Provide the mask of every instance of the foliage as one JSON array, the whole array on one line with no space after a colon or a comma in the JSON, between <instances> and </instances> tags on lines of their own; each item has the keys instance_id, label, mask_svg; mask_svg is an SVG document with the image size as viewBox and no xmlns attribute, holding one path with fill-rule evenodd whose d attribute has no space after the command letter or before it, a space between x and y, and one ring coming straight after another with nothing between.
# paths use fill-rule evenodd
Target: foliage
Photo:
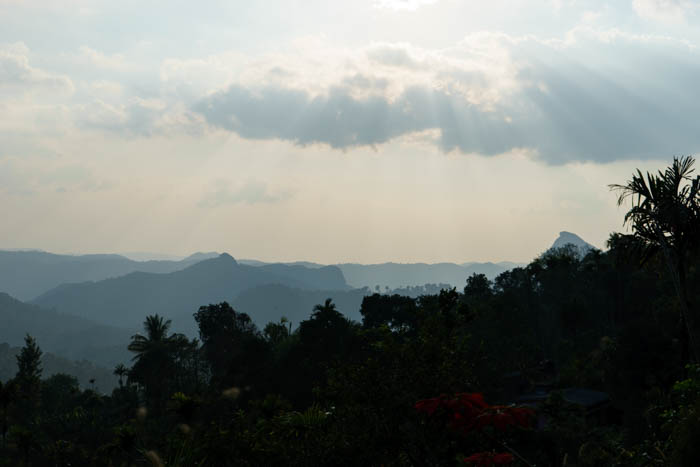
<instances>
[{"instance_id":1,"label":"foliage","mask_svg":"<svg viewBox=\"0 0 700 467\"><path fill-rule=\"evenodd\" d=\"M700 297L700 272L695 244L700 218L696 218L697 179L688 180L693 161L681 157L659 175L637 175L621 189L621 200L636 196L626 221L633 225L634 235L611 234L607 251L589 251L584 257L577 248L565 247L547 251L526 266L510 270L491 280L478 274L465 279L465 288L422 289L419 295L367 294L360 308L361 323L349 320L330 297L314 307L295 329L286 319L270 322L260 331L250 317L224 302L200 307L194 315L200 339L170 333L170 321L157 315L145 317L144 332L124 343L135 356L130 367L118 364L113 370L120 382L110 395L100 394L93 385L82 389L74 377L60 373L41 380L42 352L29 335L16 360L17 376L0 384L0 411L3 439L0 465L238 465L340 466L549 465L618 466L697 465L700 458L700 366L688 363L685 345L694 304ZM607 396L592 404L567 398L571 389L592 389Z\"/></svg>"}]
</instances>

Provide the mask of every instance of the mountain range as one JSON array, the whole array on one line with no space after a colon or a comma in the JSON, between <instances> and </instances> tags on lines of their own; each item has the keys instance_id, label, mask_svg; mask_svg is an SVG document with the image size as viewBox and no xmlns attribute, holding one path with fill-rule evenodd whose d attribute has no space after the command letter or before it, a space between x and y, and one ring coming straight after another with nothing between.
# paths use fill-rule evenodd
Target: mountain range
<instances>
[{"instance_id":1,"label":"mountain range","mask_svg":"<svg viewBox=\"0 0 700 467\"><path fill-rule=\"evenodd\" d=\"M37 297L31 302L42 307L98 321L110 325L138 329L146 315L157 313L173 320L173 329L195 337L196 331L192 314L202 305L227 301L233 303L239 293L258 286L274 284L304 291L324 289L341 292L349 290L339 269L331 266L315 269L278 264L255 267L238 263L233 257L224 253L215 258L206 259L181 270L168 273L133 272L123 276L100 281L61 285Z\"/></svg>"},{"instance_id":2,"label":"mountain range","mask_svg":"<svg viewBox=\"0 0 700 467\"><path fill-rule=\"evenodd\" d=\"M394 288L401 293L440 289L441 284L462 288L468 276L479 272L492 279L502 272L522 264L509 262L493 263L387 263L366 265L351 263L324 265L310 262L268 263L252 260L237 261L228 254L198 253L181 260L136 261L119 255L59 255L38 251L0 251L0 293L0 328L0 342L19 347L26 333L33 335L44 350L68 361L89 360L110 369L117 363L126 363L132 357L126 349L131 335L140 330L145 316L157 313L173 321L172 330L196 337L197 329L192 315L202 305L227 301L239 311L248 313L259 327L285 316L295 325L310 316L314 305L332 297L338 309L351 319L360 320L359 310L363 297L377 290L390 293ZM558 248L572 243L583 255L594 247L576 235L563 231L550 248Z\"/></svg>"},{"instance_id":3,"label":"mountain range","mask_svg":"<svg viewBox=\"0 0 700 467\"><path fill-rule=\"evenodd\" d=\"M196 263L216 255L209 253L196 253L180 261L159 260L143 261L135 261L123 256L112 254L62 255L35 250L25 251L14 251L0 250L0 291L22 300L30 300L60 284L89 281L96 281L121 276L136 271L158 273L167 273L183 269Z\"/></svg>"}]
</instances>

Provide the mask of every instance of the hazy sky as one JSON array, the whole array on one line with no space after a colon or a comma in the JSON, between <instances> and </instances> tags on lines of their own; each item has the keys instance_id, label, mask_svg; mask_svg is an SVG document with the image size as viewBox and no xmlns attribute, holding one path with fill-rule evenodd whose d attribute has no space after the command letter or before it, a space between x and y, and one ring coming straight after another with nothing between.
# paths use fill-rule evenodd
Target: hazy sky
<instances>
[{"instance_id":1,"label":"hazy sky","mask_svg":"<svg viewBox=\"0 0 700 467\"><path fill-rule=\"evenodd\" d=\"M132 1L0 0L0 248L39 248L57 252L149 251L183 255L199 250L227 251L235 257L328 262L528 261L550 246L560 230L570 230L601 247L612 230L620 230L623 213L606 185L627 181L635 168L662 169L675 155L700 153L700 2L680 0L589 1L459 0Z\"/></svg>"}]
</instances>

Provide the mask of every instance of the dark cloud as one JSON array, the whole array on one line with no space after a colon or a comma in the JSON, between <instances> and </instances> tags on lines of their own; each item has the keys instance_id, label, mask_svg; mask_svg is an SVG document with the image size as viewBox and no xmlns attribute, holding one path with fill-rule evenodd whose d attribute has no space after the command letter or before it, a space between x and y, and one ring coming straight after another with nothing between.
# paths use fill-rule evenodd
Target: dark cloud
<instances>
[{"instance_id":1,"label":"dark cloud","mask_svg":"<svg viewBox=\"0 0 700 467\"><path fill-rule=\"evenodd\" d=\"M440 136L437 143L442 150L494 155L518 148L534 149L542 161L553 164L581 161L607 162L622 159L645 159L700 152L700 128L696 106L700 99L700 62L693 53L669 54L665 47L650 47L642 51L639 44L622 43L606 45L606 57L620 57L628 68L615 67L613 62L591 67L584 60L570 60L559 50L543 46L531 51L528 65L522 67L518 76L519 88L492 105L480 107L469 102L463 94L421 86L408 87L400 96L391 100L382 96L358 97L347 80L324 95L314 96L297 89L274 87L248 89L237 84L196 104L195 111L201 113L209 124L235 132L244 138L288 140L300 145L323 143L335 148L382 144L402 135L429 129L438 129ZM465 86L480 86L471 75L464 79ZM370 86L369 81L355 78L355 84Z\"/></svg>"}]
</instances>

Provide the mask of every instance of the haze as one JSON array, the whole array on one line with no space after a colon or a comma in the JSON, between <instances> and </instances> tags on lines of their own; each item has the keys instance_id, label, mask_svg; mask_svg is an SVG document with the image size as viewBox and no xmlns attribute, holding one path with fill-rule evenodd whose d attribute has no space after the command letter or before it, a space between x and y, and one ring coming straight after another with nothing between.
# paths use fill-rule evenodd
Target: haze
<instances>
[{"instance_id":1,"label":"haze","mask_svg":"<svg viewBox=\"0 0 700 467\"><path fill-rule=\"evenodd\" d=\"M433 0L209 2L204 6L188 2L16 1L0 0L0 212L0 245L4 248L39 248L55 252L151 252L184 256L195 251L226 251L236 257L283 261L352 262L529 261L550 246L560 230L571 230L601 248L611 231L620 230L623 211L606 185L625 182L636 169L664 167L673 155L696 154L700 148L696 103L700 97L698 2L680 0L588 1L478 1Z\"/></svg>"}]
</instances>

